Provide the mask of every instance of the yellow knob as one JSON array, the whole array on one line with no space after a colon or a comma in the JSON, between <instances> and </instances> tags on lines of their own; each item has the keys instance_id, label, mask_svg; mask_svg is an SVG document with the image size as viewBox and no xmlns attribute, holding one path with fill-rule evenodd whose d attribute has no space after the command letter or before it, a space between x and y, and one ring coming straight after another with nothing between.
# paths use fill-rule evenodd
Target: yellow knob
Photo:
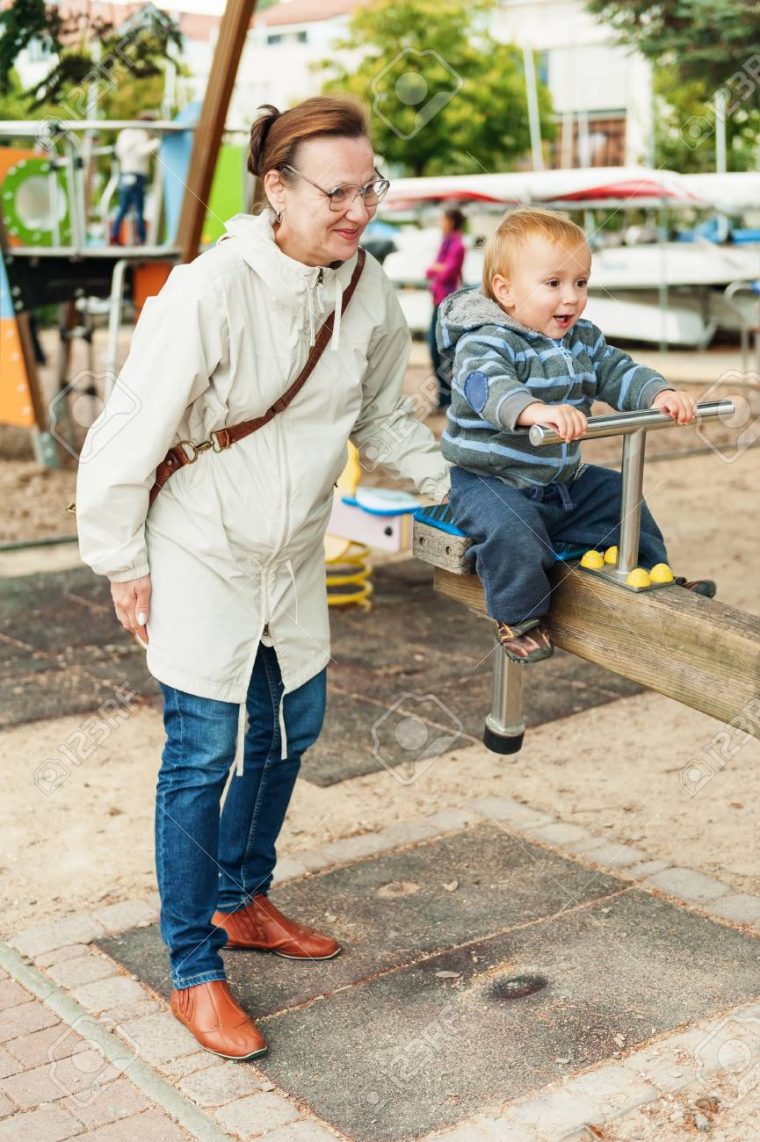
<instances>
[{"instance_id":1,"label":"yellow knob","mask_svg":"<svg viewBox=\"0 0 760 1142\"><path fill-rule=\"evenodd\" d=\"M604 553L604 562L607 564L616 564L618 557L618 546L610 546Z\"/></svg>"},{"instance_id":2,"label":"yellow knob","mask_svg":"<svg viewBox=\"0 0 760 1142\"><path fill-rule=\"evenodd\" d=\"M671 568L665 563L660 563L652 567L650 574L651 582L660 584L672 582L674 577Z\"/></svg>"},{"instance_id":3,"label":"yellow knob","mask_svg":"<svg viewBox=\"0 0 760 1142\"><path fill-rule=\"evenodd\" d=\"M640 588L645 588L651 586L651 579L649 574L645 569L637 567L630 571L626 579L626 583L630 586Z\"/></svg>"},{"instance_id":4,"label":"yellow knob","mask_svg":"<svg viewBox=\"0 0 760 1142\"><path fill-rule=\"evenodd\" d=\"M593 569L601 569L604 565L604 559L601 553L595 550L588 550L582 557L580 562L582 567Z\"/></svg>"}]
</instances>

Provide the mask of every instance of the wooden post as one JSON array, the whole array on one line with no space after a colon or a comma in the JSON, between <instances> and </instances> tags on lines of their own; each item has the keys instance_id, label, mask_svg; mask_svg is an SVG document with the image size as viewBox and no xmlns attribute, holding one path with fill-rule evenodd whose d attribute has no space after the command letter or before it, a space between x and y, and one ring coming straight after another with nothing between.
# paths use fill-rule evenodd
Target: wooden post
<instances>
[{"instance_id":1,"label":"wooden post","mask_svg":"<svg viewBox=\"0 0 760 1142\"><path fill-rule=\"evenodd\" d=\"M193 147L178 229L182 262L191 261L197 254L228 107L240 59L257 0L231 0L225 7L200 118L194 134Z\"/></svg>"},{"instance_id":2,"label":"wooden post","mask_svg":"<svg viewBox=\"0 0 760 1142\"><path fill-rule=\"evenodd\" d=\"M548 623L554 643L559 647L760 738L760 618L676 586L632 594L610 582L561 562L551 572L553 591ZM486 613L482 584L477 576L435 567L435 588L479 614ZM525 667L533 672L541 667Z\"/></svg>"}]
</instances>

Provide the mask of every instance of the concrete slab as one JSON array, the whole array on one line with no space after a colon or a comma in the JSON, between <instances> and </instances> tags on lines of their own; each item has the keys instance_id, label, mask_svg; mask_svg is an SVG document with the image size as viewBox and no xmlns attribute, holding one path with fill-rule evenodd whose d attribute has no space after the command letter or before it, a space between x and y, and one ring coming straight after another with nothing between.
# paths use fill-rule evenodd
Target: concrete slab
<instances>
[{"instance_id":1,"label":"concrete slab","mask_svg":"<svg viewBox=\"0 0 760 1142\"><path fill-rule=\"evenodd\" d=\"M635 890L601 902L436 956L365 982L316 1003L263 1020L271 1054L258 1063L270 1078L357 1142L400 1142L439 1130L480 1113L494 1113L507 1102L684 1023L757 994L758 943Z\"/></svg>"},{"instance_id":2,"label":"concrete slab","mask_svg":"<svg viewBox=\"0 0 760 1142\"><path fill-rule=\"evenodd\" d=\"M0 726L96 710L100 703L113 697L115 687L125 684L138 695L156 697L159 688L145 668L143 651L115 624L108 583L81 566L70 570L3 580L0 609Z\"/></svg>"},{"instance_id":3,"label":"concrete slab","mask_svg":"<svg viewBox=\"0 0 760 1142\"><path fill-rule=\"evenodd\" d=\"M480 1114L497 1114L504 1105L563 1077L645 1043L654 1037L756 997L760 941L627 885L618 877L597 874L487 824L404 851L380 855L290 884L273 897L285 912L333 931L346 945L342 956L325 964L296 963L253 953L228 953L226 960L233 989L250 1012L263 1023L271 1053L257 1063L275 1084L356 1142L406 1142ZM169 992L165 954L155 927L97 941L99 946L164 995Z\"/></svg>"},{"instance_id":4,"label":"concrete slab","mask_svg":"<svg viewBox=\"0 0 760 1142\"><path fill-rule=\"evenodd\" d=\"M272 893L274 900L285 913L333 933L344 945L344 953L333 961L300 964L266 954L229 952L224 959L233 987L257 1017L305 1002L426 955L552 915L570 907L628 889L627 882L597 874L573 862L517 839L497 827L485 825L404 851L380 855L290 884ZM98 946L163 995L170 994L166 955L157 927L134 929L118 937L98 941Z\"/></svg>"}]
</instances>

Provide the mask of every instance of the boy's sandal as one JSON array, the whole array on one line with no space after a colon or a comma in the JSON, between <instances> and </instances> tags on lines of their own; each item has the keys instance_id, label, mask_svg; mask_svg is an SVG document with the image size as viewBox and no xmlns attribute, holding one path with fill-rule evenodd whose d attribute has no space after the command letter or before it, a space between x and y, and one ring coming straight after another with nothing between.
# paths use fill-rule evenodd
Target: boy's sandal
<instances>
[{"instance_id":1,"label":"boy's sandal","mask_svg":"<svg viewBox=\"0 0 760 1142\"><path fill-rule=\"evenodd\" d=\"M518 624L497 623L497 635L502 648L511 661L521 664L529 664L549 657L555 652L549 633L539 619L530 619Z\"/></svg>"},{"instance_id":2,"label":"boy's sandal","mask_svg":"<svg viewBox=\"0 0 760 1142\"><path fill-rule=\"evenodd\" d=\"M708 598L714 598L716 594L717 588L715 581L708 579L703 579L692 581L687 581L685 577L679 576L674 579L675 583L696 594Z\"/></svg>"}]
</instances>

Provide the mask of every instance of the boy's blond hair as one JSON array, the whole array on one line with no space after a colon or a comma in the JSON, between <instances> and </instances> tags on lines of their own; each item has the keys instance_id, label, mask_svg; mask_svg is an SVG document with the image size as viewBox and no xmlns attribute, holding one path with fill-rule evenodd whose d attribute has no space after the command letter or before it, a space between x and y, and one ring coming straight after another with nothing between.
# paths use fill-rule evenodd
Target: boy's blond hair
<instances>
[{"instance_id":1,"label":"boy's blond hair","mask_svg":"<svg viewBox=\"0 0 760 1142\"><path fill-rule=\"evenodd\" d=\"M485 249L482 284L483 292L493 300L497 300L492 289L493 276L506 273L511 255L525 245L529 239L537 235L545 238L551 242L566 246L576 247L581 244L588 247L588 242L583 230L565 214L537 208L519 208L508 213L501 222L492 237L488 240Z\"/></svg>"}]
</instances>

